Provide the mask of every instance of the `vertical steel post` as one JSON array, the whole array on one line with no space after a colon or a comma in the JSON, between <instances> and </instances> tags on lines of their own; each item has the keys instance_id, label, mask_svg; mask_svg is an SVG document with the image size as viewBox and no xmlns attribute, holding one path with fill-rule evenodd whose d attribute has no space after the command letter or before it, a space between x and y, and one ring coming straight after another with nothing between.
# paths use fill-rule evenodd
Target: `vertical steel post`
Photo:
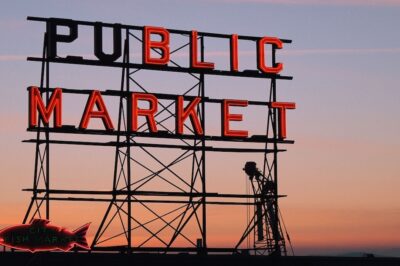
<instances>
[{"instance_id":1,"label":"vertical steel post","mask_svg":"<svg viewBox=\"0 0 400 266\"><path fill-rule=\"evenodd\" d=\"M46 195L46 219L50 220L50 197L49 193L50 187L50 146L49 140L50 140L49 128L49 124L47 124L46 126L45 124L46 130L45 134L46 142L45 153L46 159L45 157L46 163L46 175L45 179ZM48 44L46 48L46 59L47 57L46 66L46 103L48 106L50 99L50 80L49 82L50 75L49 64L50 66L49 57L49 45L50 39L49 34L46 34Z\"/></svg>"},{"instance_id":2,"label":"vertical steel post","mask_svg":"<svg viewBox=\"0 0 400 266\"><path fill-rule=\"evenodd\" d=\"M37 187L39 179L38 170L38 164L40 159L39 157L40 145L39 141L41 132L40 134L39 130L36 134L35 153L34 167L33 184L33 191L31 200L23 220L23 225L27 222L34 203L37 199ZM47 33L45 33L44 36L43 41L43 45L42 58L45 58L46 54L47 44ZM43 88L44 78L44 76L45 62L42 62L41 67L40 88ZM39 118L38 120L38 124L40 127L41 123L41 121Z\"/></svg>"},{"instance_id":3,"label":"vertical steel post","mask_svg":"<svg viewBox=\"0 0 400 266\"><path fill-rule=\"evenodd\" d=\"M128 203L127 220L127 227L128 249L129 254L132 249L132 209L131 180L131 147L130 142L131 142L129 130L129 125L126 129L126 141L127 145L126 152L127 161L126 159L127 167L127 184L128 198L127 205ZM130 86L129 77L130 73L129 62L130 62L129 57L129 29L126 29L125 51L126 63L127 66L125 70L126 72L125 76L126 78L126 87L127 95L125 99L127 112L125 113L130 114L129 109L130 103L129 105L130 97L129 93L130 91ZM126 119L127 119L126 124L130 124L130 118L127 114Z\"/></svg>"},{"instance_id":4,"label":"vertical steel post","mask_svg":"<svg viewBox=\"0 0 400 266\"><path fill-rule=\"evenodd\" d=\"M201 149L202 157L202 191L203 195L202 200L202 212L203 234L203 247L206 254L207 252L207 228L206 205L206 164L205 166L206 156L205 145L206 145L204 136L201 137L202 151ZM204 99L205 95L205 78L203 72L200 75L200 89L202 100L201 104L201 108L202 118L201 123L204 133L205 131L205 103ZM204 62L204 35L201 38L201 61Z\"/></svg>"}]
</instances>

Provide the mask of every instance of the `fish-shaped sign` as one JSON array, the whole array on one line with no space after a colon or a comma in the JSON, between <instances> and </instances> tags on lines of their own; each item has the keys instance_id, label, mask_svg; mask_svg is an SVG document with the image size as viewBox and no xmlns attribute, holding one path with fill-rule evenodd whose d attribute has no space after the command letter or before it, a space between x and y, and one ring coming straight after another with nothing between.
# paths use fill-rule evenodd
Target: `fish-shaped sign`
<instances>
[{"instance_id":1,"label":"fish-shaped sign","mask_svg":"<svg viewBox=\"0 0 400 266\"><path fill-rule=\"evenodd\" d=\"M90 250L86 238L86 234L89 227L90 223L84 225L74 231L70 231L64 228L49 224L50 222L45 219L35 219L29 224L24 224L13 226L0 230L0 245L6 246L11 248L33 252L40 251L46 251L57 250L68 251L75 246Z\"/></svg>"}]
</instances>

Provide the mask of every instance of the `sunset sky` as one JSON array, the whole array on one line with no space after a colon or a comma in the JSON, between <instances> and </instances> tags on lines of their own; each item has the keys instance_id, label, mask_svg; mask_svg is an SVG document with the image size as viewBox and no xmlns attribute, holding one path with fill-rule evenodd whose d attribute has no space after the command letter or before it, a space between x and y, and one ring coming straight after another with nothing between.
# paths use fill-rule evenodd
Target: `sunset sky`
<instances>
[{"instance_id":1,"label":"sunset sky","mask_svg":"<svg viewBox=\"0 0 400 266\"><path fill-rule=\"evenodd\" d=\"M394 0L227 0L81 1L47 1L2 1L0 11L0 75L1 79L0 100L0 228L20 223L25 213L31 194L20 190L31 187L34 164L34 145L20 142L35 137L34 133L26 132L28 113L28 86L40 84L40 64L26 61L26 56L40 56L45 23L26 21L26 16L55 17L143 26L148 25L177 29L256 36L272 36L294 40L277 53L277 60L284 63L285 68L282 74L295 77L292 81L278 81L278 100L296 103L298 109L288 111L288 138L296 141L294 145L284 146L288 151L280 156L279 167L280 175L279 191L288 196L280 201L282 213L297 255L320 254L341 254L349 252L370 252L400 256L400 74L400 0ZM87 148L54 146L51 183L54 188L111 189L114 152L111 148ZM224 154L209 155L209 192L245 193L244 186L246 178L241 168L248 159L263 164L260 155ZM72 66L65 70L56 65L52 71L52 86L92 89L119 89L120 70L115 69ZM240 237L245 221L245 209L226 208L222 211L209 207L209 246L229 246ZM267 101L265 88L268 81L207 77L208 93L215 98L255 99ZM106 208L105 204L67 204L55 203L53 222L72 229L89 222L94 223L90 232L91 238ZM146 72L149 85L168 93L179 93L177 81L164 73ZM79 44L61 46L60 53L93 56L92 33L82 31ZM211 42L206 48L206 59L214 61L221 66L229 62L227 46ZM69 124L78 124L83 111L85 98L66 102L64 112ZM244 44L239 48L240 64L251 67L255 64L255 46ZM246 120L242 125L258 133L258 116L251 110L245 113ZM209 108L209 131L218 134L218 121L210 118L219 116L219 108ZM116 102L108 101L114 120ZM161 152L159 158L166 158L169 154ZM182 61L189 60L182 54Z\"/></svg>"}]
</instances>

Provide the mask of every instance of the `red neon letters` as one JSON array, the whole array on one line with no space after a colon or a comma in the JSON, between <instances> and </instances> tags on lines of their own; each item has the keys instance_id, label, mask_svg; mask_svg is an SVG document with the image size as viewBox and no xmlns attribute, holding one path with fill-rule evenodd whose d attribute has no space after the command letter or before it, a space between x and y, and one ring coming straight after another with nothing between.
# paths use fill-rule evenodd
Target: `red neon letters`
<instances>
[{"instance_id":1,"label":"red neon letters","mask_svg":"<svg viewBox=\"0 0 400 266\"><path fill-rule=\"evenodd\" d=\"M287 137L286 130L286 109L295 109L296 107L295 103L287 102L272 102L271 105L272 108L275 108L279 110L279 137L283 139Z\"/></svg>"},{"instance_id":2,"label":"red neon letters","mask_svg":"<svg viewBox=\"0 0 400 266\"><path fill-rule=\"evenodd\" d=\"M230 65L231 71L236 72L238 71L238 36L237 34L233 34L231 37L230 42Z\"/></svg>"},{"instance_id":3,"label":"red neon letters","mask_svg":"<svg viewBox=\"0 0 400 266\"><path fill-rule=\"evenodd\" d=\"M171 36L180 35L188 35L188 40L190 44L189 54L189 68L199 70L210 72L216 68L214 62L205 62L204 57L199 55L198 39L218 37L217 38L227 39L230 43L230 71L234 73L239 72L238 39L252 41L257 40L257 69L263 73L272 74L277 74L281 72L283 68L283 64L273 62L273 66L268 66L265 57L266 44L273 45L272 51L282 48L283 43L279 38L265 36L257 38L246 36L238 36L237 34L227 35L208 33L198 33L195 29L189 32L185 31L169 30L162 27L144 26L142 30L142 62L144 65L167 66L170 61L171 54L175 51L182 50L183 46L171 52L170 49L171 42L170 41ZM122 31L124 27L118 23L111 26L96 22L94 26L94 54L100 62L107 63L112 63L120 60L122 53ZM51 19L48 23L47 33L49 37L49 58L53 59L57 57L57 43L71 43L78 39L79 27L79 22L71 20ZM103 27L111 27L113 31L112 41L113 45L113 51L110 55L103 51ZM69 30L69 34L60 34L57 30L58 27L67 27ZM157 36L161 40L154 40ZM151 52L154 50L157 54Z\"/></svg>"},{"instance_id":4,"label":"red neon letters","mask_svg":"<svg viewBox=\"0 0 400 266\"><path fill-rule=\"evenodd\" d=\"M31 87L29 90L29 127L38 127L38 117L41 118L44 124L48 125L51 116L54 112L54 127L58 128L62 127L62 88L56 88L53 92L46 107L37 87ZM144 117L150 133L157 133L158 131L156 118L158 114L158 100L155 95L147 93L131 93L128 104L129 108L127 116L128 128L129 132L137 132L143 127L139 125L139 116ZM189 118L193 129L193 134L201 136L204 135L203 125L199 116L198 109L202 98L194 96L186 107L184 105L184 96L177 96L175 103L176 110L175 119L175 132L180 135L184 134L185 121ZM90 94L85 107L79 127L79 129L84 130L88 128L89 123L91 118L100 118L106 130L114 130L113 124L100 91L94 90ZM243 121L243 115L239 113L232 113L230 107L248 107L248 100L225 100L221 101L221 135L225 137L246 138L249 134L247 130L231 129L230 122L238 122ZM296 109L295 103L287 102L271 102L270 107L278 110L279 125L279 137L284 140L287 137L286 122L286 109ZM139 107L139 102L147 102L148 108L142 108Z\"/></svg>"},{"instance_id":5,"label":"red neon letters","mask_svg":"<svg viewBox=\"0 0 400 266\"><path fill-rule=\"evenodd\" d=\"M183 107L184 101L183 96L178 96L178 98L176 104L176 130L177 134L183 134L184 122L189 116L191 122L193 126L194 132L198 135L204 135L203 130L199 119L196 113L197 111L197 105L200 103L201 99L200 97L196 97L186 108Z\"/></svg>"},{"instance_id":6,"label":"red neon letters","mask_svg":"<svg viewBox=\"0 0 400 266\"><path fill-rule=\"evenodd\" d=\"M105 104L102 98L100 91L94 90L90 95L85 108L84 114L80 123L80 129L87 129L87 127L91 118L101 118L104 125L107 130L113 130L114 128L111 119L109 115ZM97 111L93 110L94 106L96 106L98 110Z\"/></svg>"},{"instance_id":7,"label":"red neon letters","mask_svg":"<svg viewBox=\"0 0 400 266\"><path fill-rule=\"evenodd\" d=\"M158 102L157 98L153 95L152 94L138 93L133 93L131 97L132 100L131 105L131 131L137 132L138 128L138 116L144 116L146 119L150 132L156 133L158 130L156 124L155 118L154 117L158 110ZM150 106L149 109L140 109L138 106L138 102L139 100L148 101Z\"/></svg>"},{"instance_id":8,"label":"red neon letters","mask_svg":"<svg viewBox=\"0 0 400 266\"><path fill-rule=\"evenodd\" d=\"M169 37L169 33L166 29L159 27L155 27L145 26L143 32L143 63L146 64L163 65L167 65L169 61L170 52L169 51L169 44L170 40ZM151 49L155 48L161 50L161 58L151 58ZM151 41L151 34L157 34L161 36L161 41Z\"/></svg>"},{"instance_id":9,"label":"red neon letters","mask_svg":"<svg viewBox=\"0 0 400 266\"><path fill-rule=\"evenodd\" d=\"M142 55L144 64L153 65L159 65L164 66L168 64L170 59L170 50L169 46L170 42L170 33L166 28L146 26L143 29L143 44L142 48L143 52ZM279 74L283 69L283 63L276 63L275 66L270 67L266 65L265 50L265 45L270 44L279 50L284 46L280 39L273 37L262 37L257 42L257 67L261 72L271 74ZM198 49L198 31L192 30L190 38L190 67L198 69L208 69L212 70L215 69L215 64L211 62L203 62L199 60ZM238 64L239 60L238 49L238 44L239 36L236 34L232 34L230 40L230 71L234 72L238 72L239 68ZM159 51L160 57L154 58L151 55L151 49L156 49ZM151 35L158 35L161 37L161 41L157 41L151 40Z\"/></svg>"},{"instance_id":10,"label":"red neon letters","mask_svg":"<svg viewBox=\"0 0 400 266\"><path fill-rule=\"evenodd\" d=\"M271 67L266 66L265 57L265 44L271 44L277 48L282 50L283 45L282 41L277 38L271 37L264 37L257 41L257 66L259 70L265 73L276 74L277 74L282 71L283 67L283 63L277 63L275 66Z\"/></svg>"},{"instance_id":11,"label":"red neon letters","mask_svg":"<svg viewBox=\"0 0 400 266\"><path fill-rule=\"evenodd\" d=\"M246 100L224 100L222 106L221 111L222 117L221 122L222 130L222 135L228 137L241 137L245 138L248 137L248 131L244 130L234 130L230 129L229 122L232 121L240 121L244 120L242 114L232 114L228 111L230 106L244 107L248 106L248 101Z\"/></svg>"},{"instance_id":12,"label":"red neon letters","mask_svg":"<svg viewBox=\"0 0 400 266\"><path fill-rule=\"evenodd\" d=\"M37 111L39 111L39 115L45 125L49 124L50 117L52 112L55 111L54 120L54 127L58 128L62 126L62 91L60 88L56 88L53 93L49 100L48 107L45 107L41 97L40 91L39 91L38 87L31 87L29 90L29 126L34 127L38 125L37 117L38 119Z\"/></svg>"},{"instance_id":13,"label":"red neon letters","mask_svg":"<svg viewBox=\"0 0 400 266\"><path fill-rule=\"evenodd\" d=\"M213 69L215 68L214 63L208 62L199 62L198 59L198 36L197 31L193 31L191 32L190 47L190 65L192 68L207 69Z\"/></svg>"}]
</instances>

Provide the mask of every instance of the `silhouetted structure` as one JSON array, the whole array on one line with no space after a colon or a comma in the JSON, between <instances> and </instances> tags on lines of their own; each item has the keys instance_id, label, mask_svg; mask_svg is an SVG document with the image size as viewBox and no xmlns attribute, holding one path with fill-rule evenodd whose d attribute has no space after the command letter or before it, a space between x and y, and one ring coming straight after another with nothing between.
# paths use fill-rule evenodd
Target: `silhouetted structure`
<instances>
[{"instance_id":1,"label":"silhouetted structure","mask_svg":"<svg viewBox=\"0 0 400 266\"><path fill-rule=\"evenodd\" d=\"M278 132L278 113L269 103L277 101L276 88L277 79L290 80L287 76L263 74L257 71L221 71L201 70L184 67L171 60L171 66L158 67L130 62L130 42L142 42L141 33L143 27L82 21L28 17L28 20L46 22L47 28L44 40L42 57L28 57L29 61L41 62L40 92L47 103L54 88L50 85L50 67L51 63L114 67L121 69L121 85L119 90L110 90L102 91L102 95L119 98L119 109L118 124L115 131L88 129L83 131L73 126L51 127L40 122L39 127L29 127L29 131L36 132L36 139L25 140L36 145L34 174L31 201L23 221L25 223L36 217L51 218L50 203L54 201L91 201L108 202L108 207L105 212L92 244L92 251L98 251L178 253L182 252L205 254L211 253L281 255L287 255L285 235L281 227L278 202L278 153L284 151L278 148L278 144L293 144L293 141L280 138ZM164 100L158 112L167 116L157 118L157 125L163 130L156 133L150 133L145 123L139 126L139 131L133 134L129 132L125 113L129 105L127 96L133 91L146 93L150 91L136 78L137 72L146 70L185 73L194 80L194 84L181 94L185 100L201 97L198 113L203 130L205 126L206 103L221 103L222 99L210 99L205 92L205 75L230 76L267 79L268 83L267 89L269 97L268 101L248 101L249 105L267 106L268 110L264 118L268 121L265 135L252 136L245 139L206 135L178 134L172 129L168 119L174 119L173 105L166 102L176 99L177 95L158 93L157 97ZM113 187L108 191L88 190L53 190L50 185L50 146L55 144L59 145L106 146L115 148ZM122 62L104 61L71 56L63 57L55 56L53 35L57 25L76 25L94 28L95 34L101 33L102 26L114 28L114 45L119 45L115 39L122 36L123 40ZM206 190L207 175L206 166L206 156L207 152L246 152L263 154L264 160L262 170L256 169L255 163L247 163L245 169L251 183L252 193L246 194L229 194L211 193ZM253 215L236 246L223 248L209 248L207 240L207 208L209 204L218 205L243 205L254 209ZM57 133L106 135L115 137L115 141L104 142L56 139ZM204 61L204 47L206 38L228 39L231 35L199 32L198 36L201 60ZM157 149L171 149L182 152L168 163L162 162L153 152ZM166 191L152 190L144 190L143 186L156 179L169 185L171 189ZM175 171L173 167L189 160L188 174L182 175ZM137 154L145 154L160 166L156 170L146 162L138 159ZM142 220L135 208L142 208L156 217L150 220ZM134 230L141 230L149 236L141 242L135 242ZM189 223L194 224L197 229L196 235L188 235L183 231ZM63 94L89 94L84 90L63 88ZM133 166L145 169L150 174L138 177L132 170ZM190 35L190 31L168 30L172 34L186 37ZM153 206L162 204L171 206L171 210L160 212ZM263 148L245 147L237 147L237 143L260 144ZM209 146L209 142L216 143L227 142L232 143L230 147ZM107 244L121 236L124 243L118 246ZM178 238L185 240L189 245L181 247L175 244ZM186 43L171 51L172 54L182 50L191 43ZM238 36L242 39L256 42L259 37ZM243 247L244 240L253 238L253 245ZM119 225L119 232L109 230L112 224ZM154 239L158 240L159 246L147 246ZM272 64L275 65L275 47L272 47ZM167 238L160 236L165 233L167 228L171 233ZM153 229L148 225L159 224L158 229ZM163 140L164 144L149 140ZM281 40L289 44L291 40ZM188 126L185 130L194 131ZM65 36L64 41L71 41Z\"/></svg>"},{"instance_id":2,"label":"silhouetted structure","mask_svg":"<svg viewBox=\"0 0 400 266\"><path fill-rule=\"evenodd\" d=\"M252 191L254 195L261 195L261 197L254 197L254 212L250 222L241 240L248 236L248 234L252 232L254 233L253 241L253 246L256 253L257 254L278 256L287 254L284 233L280 222L281 218L277 202L276 203L277 196L275 183L271 178L263 175L257 167L255 162L250 161L246 163L244 169L243 169L248 176L251 184ZM287 238L290 244L290 239L286 231Z\"/></svg>"},{"instance_id":3,"label":"silhouetted structure","mask_svg":"<svg viewBox=\"0 0 400 266\"><path fill-rule=\"evenodd\" d=\"M92 253L41 253L31 254L33 253L9 252L6 253L0 252L0 265L27 266L60 266L93 265L99 266L120 265L155 266L163 265L166 266L188 266L186 265L197 266L203 265L212 266L225 266L260 265L285 266L349 266L396 266L400 265L400 258L394 258L340 257L305 256L303 257L293 256L271 257L266 256L218 255L206 255L208 256L182 254L172 255L150 254L132 254Z\"/></svg>"}]
</instances>

